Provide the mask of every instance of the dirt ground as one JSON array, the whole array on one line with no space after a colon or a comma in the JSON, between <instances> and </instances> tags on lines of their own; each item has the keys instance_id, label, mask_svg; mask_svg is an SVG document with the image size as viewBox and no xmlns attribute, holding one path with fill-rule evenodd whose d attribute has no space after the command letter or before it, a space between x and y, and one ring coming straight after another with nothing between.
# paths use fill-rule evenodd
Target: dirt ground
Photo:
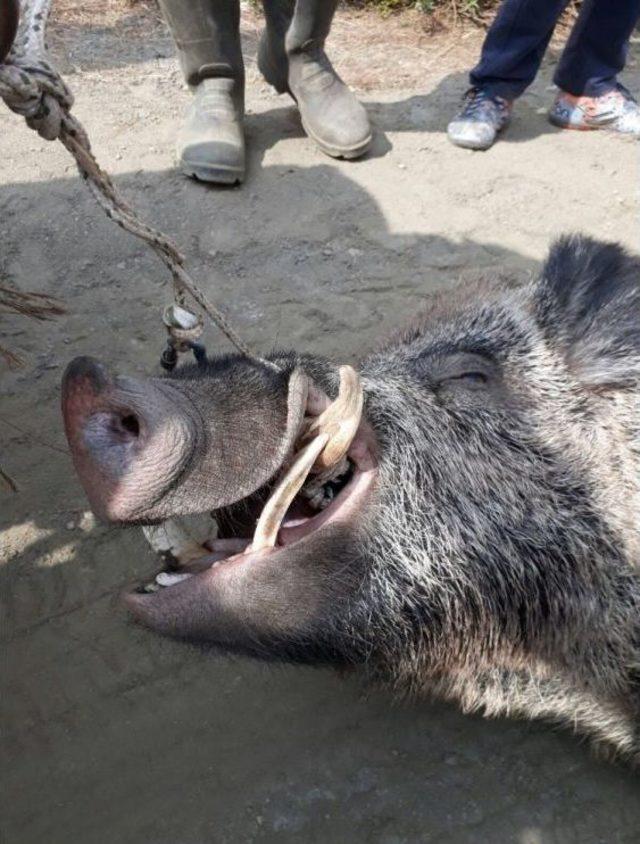
<instances>
[{"instance_id":1,"label":"dirt ground","mask_svg":"<svg viewBox=\"0 0 640 844\"><path fill-rule=\"evenodd\" d=\"M159 313L170 295L164 270L145 248L105 219L81 184L63 148L41 141L5 109L0 111L0 276L20 286L60 294L69 315L46 325L3 316L0 336L27 359L22 371L0 371L0 461L20 490L0 489L0 595L2 618L2 729L0 840L6 844L189 844L255 842L345 842L469 844L633 844L640 841L640 780L626 768L596 761L574 736L542 725L464 717L453 707L425 703L401 704L330 672L267 667L248 661L216 658L149 635L129 624L117 598L124 585L153 571L156 565L140 533L96 526L72 471L59 416L59 380L67 360L78 354L100 355L132 373L153 371L163 344ZM183 180L173 169L172 146L177 121L187 99L167 35L152 13L107 16L112 5L77 3L97 17L70 16L55 26L50 40L77 98L76 113L88 128L100 159L143 213L181 243L195 276L257 349L289 345L352 360L420 307L425 291L485 269L534 272L555 233L578 229L638 247L637 144L607 135L558 132L545 121L555 49L539 79L518 105L512 128L492 151L479 155L453 148L442 133L465 87L465 70L480 46L478 31L427 34L412 15L383 21L372 15L341 15L330 45L341 71L362 93L377 131L374 152L362 163L335 162L322 156L303 135L293 107L259 81L254 60L258 19L245 9L243 28L247 45L249 174L242 189L212 189ZM625 82L640 94L639 45L634 44ZM206 337L210 351L225 345L212 328Z\"/></svg>"}]
</instances>

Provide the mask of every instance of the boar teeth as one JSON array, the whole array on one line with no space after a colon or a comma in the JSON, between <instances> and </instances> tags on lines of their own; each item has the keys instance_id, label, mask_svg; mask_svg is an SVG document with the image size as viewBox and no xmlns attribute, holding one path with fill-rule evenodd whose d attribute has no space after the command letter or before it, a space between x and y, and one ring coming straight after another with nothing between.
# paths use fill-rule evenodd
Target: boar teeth
<instances>
[{"instance_id":1,"label":"boar teeth","mask_svg":"<svg viewBox=\"0 0 640 844\"><path fill-rule=\"evenodd\" d=\"M171 586L184 580L192 576L190 573L180 573L160 572L156 577L156 584L162 587Z\"/></svg>"},{"instance_id":2,"label":"boar teeth","mask_svg":"<svg viewBox=\"0 0 640 844\"><path fill-rule=\"evenodd\" d=\"M345 458L336 468L338 472L323 472L313 477L300 491L300 495L306 499L311 507L317 510L323 510L327 508L352 478L354 468L352 463Z\"/></svg>"},{"instance_id":3,"label":"boar teeth","mask_svg":"<svg viewBox=\"0 0 640 844\"><path fill-rule=\"evenodd\" d=\"M330 504L333 499L333 491L323 487L310 495L305 492L309 505L316 510L324 510Z\"/></svg>"},{"instance_id":4,"label":"boar teeth","mask_svg":"<svg viewBox=\"0 0 640 844\"><path fill-rule=\"evenodd\" d=\"M294 462L278 484L262 510L256 529L250 551L254 552L275 546L282 521L293 500L300 490L306 480L311 469L329 441L329 434L323 433L314 439L298 453Z\"/></svg>"}]
</instances>

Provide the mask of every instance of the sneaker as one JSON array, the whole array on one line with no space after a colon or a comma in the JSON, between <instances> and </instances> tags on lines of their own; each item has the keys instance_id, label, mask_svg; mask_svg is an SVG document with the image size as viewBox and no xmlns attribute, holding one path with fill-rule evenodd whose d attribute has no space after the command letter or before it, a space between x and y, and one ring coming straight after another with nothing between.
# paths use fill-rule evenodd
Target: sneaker
<instances>
[{"instance_id":1,"label":"sneaker","mask_svg":"<svg viewBox=\"0 0 640 844\"><path fill-rule=\"evenodd\" d=\"M491 147L499 133L509 124L513 103L501 97L492 95L480 88L472 87L465 93L464 106L460 112L448 125L448 136L452 143L465 148L477 150L485 150Z\"/></svg>"},{"instance_id":2,"label":"sneaker","mask_svg":"<svg viewBox=\"0 0 640 844\"><path fill-rule=\"evenodd\" d=\"M607 129L611 131L628 134L640 137L640 107L628 90L618 83L617 88L599 97L575 96L561 90L548 114L551 123L561 128L579 130Z\"/></svg>"}]
</instances>

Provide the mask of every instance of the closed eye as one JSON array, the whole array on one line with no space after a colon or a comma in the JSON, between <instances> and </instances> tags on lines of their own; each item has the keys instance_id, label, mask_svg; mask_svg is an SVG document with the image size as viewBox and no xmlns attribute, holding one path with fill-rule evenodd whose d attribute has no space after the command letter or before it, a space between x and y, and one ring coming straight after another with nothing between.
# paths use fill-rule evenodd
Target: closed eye
<instances>
[{"instance_id":1,"label":"closed eye","mask_svg":"<svg viewBox=\"0 0 640 844\"><path fill-rule=\"evenodd\" d=\"M443 379L438 386L441 387L449 383L471 388L479 388L485 386L488 382L488 377L485 373L478 371L470 371Z\"/></svg>"},{"instance_id":2,"label":"closed eye","mask_svg":"<svg viewBox=\"0 0 640 844\"><path fill-rule=\"evenodd\" d=\"M423 354L412 363L414 372L432 391L447 393L459 392L461 396L466 393L477 392L485 392L491 389L500 382L500 370L496 362L485 355L467 352L454 352L447 354Z\"/></svg>"}]
</instances>

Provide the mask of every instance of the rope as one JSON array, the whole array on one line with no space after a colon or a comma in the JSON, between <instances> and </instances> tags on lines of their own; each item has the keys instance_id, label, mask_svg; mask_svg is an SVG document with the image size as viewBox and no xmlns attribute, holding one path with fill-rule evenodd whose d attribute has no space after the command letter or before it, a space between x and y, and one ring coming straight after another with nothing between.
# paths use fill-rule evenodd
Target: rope
<instances>
[{"instance_id":1,"label":"rope","mask_svg":"<svg viewBox=\"0 0 640 844\"><path fill-rule=\"evenodd\" d=\"M52 0L20 0L20 26L15 42L4 63L0 65L0 96L11 110L25 118L28 125L46 140L59 140L74 158L81 177L104 212L122 228L147 243L155 252L171 273L176 304L183 306L187 293L211 319L243 356L253 361L278 369L275 364L257 357L231 326L223 313L208 300L184 267L184 257L174 243L164 234L145 223L120 195L111 178L99 165L91 149L88 136L82 125L71 113L74 96L48 60L45 42L45 33Z\"/></svg>"}]
</instances>

